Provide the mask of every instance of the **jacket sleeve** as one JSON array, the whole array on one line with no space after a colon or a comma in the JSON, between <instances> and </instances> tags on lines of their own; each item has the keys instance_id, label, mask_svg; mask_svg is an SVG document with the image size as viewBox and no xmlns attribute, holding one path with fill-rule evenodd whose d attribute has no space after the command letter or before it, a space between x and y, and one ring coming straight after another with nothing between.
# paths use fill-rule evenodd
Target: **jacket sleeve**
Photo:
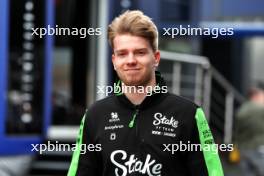
<instances>
[{"instance_id":1,"label":"jacket sleeve","mask_svg":"<svg viewBox=\"0 0 264 176\"><path fill-rule=\"evenodd\" d=\"M189 152L187 157L188 169L190 173L191 176L195 176L199 175L206 176L224 176L220 159L218 153L216 145L215 145L213 137L203 111L200 107L196 109L195 118L195 122L193 126L191 134L191 144L199 144L196 146L200 146L200 150L193 150Z\"/></svg>"},{"instance_id":2,"label":"jacket sleeve","mask_svg":"<svg viewBox=\"0 0 264 176\"><path fill-rule=\"evenodd\" d=\"M72 160L68 172L67 176L96 176L101 175L100 172L101 169L98 167L102 166L99 163L99 150L100 148L101 147L97 148L95 147L99 144L95 144L94 140L93 127L89 119L89 114L87 110L86 112L81 122L81 123L78 136L76 143L76 147L73 153Z\"/></svg>"}]
</instances>

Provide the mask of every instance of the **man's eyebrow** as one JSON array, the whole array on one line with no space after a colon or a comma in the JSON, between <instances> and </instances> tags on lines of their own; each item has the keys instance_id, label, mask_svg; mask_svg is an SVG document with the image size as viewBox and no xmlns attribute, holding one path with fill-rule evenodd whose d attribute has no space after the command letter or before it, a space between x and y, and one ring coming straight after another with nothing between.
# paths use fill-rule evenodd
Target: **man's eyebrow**
<instances>
[{"instance_id":1,"label":"man's eyebrow","mask_svg":"<svg viewBox=\"0 0 264 176\"><path fill-rule=\"evenodd\" d=\"M148 50L148 48L138 48L134 49L135 51L142 50ZM122 49L118 50L114 50L117 52L123 51L127 51L127 49Z\"/></svg>"},{"instance_id":2,"label":"man's eyebrow","mask_svg":"<svg viewBox=\"0 0 264 176\"><path fill-rule=\"evenodd\" d=\"M118 50L114 50L115 54L116 53L127 51L126 49L122 49Z\"/></svg>"},{"instance_id":3,"label":"man's eyebrow","mask_svg":"<svg viewBox=\"0 0 264 176\"><path fill-rule=\"evenodd\" d=\"M135 52L142 51L146 51L149 49L147 48L138 48L134 50ZM118 49L120 50L115 50L112 52L117 53L125 52L128 50L126 49Z\"/></svg>"},{"instance_id":4,"label":"man's eyebrow","mask_svg":"<svg viewBox=\"0 0 264 176\"><path fill-rule=\"evenodd\" d=\"M141 48L139 49L135 49L136 52L143 51L148 51L148 49L146 48Z\"/></svg>"}]
</instances>

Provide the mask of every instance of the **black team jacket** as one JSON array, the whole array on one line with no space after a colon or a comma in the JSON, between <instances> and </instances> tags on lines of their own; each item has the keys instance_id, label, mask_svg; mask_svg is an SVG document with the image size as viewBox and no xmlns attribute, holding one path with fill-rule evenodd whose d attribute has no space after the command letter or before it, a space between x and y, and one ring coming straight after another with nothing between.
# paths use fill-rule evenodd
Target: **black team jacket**
<instances>
[{"instance_id":1,"label":"black team jacket","mask_svg":"<svg viewBox=\"0 0 264 176\"><path fill-rule=\"evenodd\" d=\"M81 124L78 138L72 159L71 165L68 172L68 176L138 176L142 175L153 176L223 176L222 166L217 152L212 135L202 109L191 101L167 92L165 93L155 93L146 97L140 105L135 105L130 102L125 95L121 93L110 96L93 104L86 112ZM164 81L157 72L156 77L159 87L165 86Z\"/></svg>"}]
</instances>

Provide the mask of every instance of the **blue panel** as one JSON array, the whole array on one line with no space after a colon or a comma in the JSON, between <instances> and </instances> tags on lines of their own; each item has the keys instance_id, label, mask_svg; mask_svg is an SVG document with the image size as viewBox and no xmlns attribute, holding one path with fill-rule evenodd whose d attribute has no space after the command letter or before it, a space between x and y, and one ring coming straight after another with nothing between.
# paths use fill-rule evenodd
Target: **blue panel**
<instances>
[{"instance_id":1,"label":"blue panel","mask_svg":"<svg viewBox=\"0 0 264 176\"><path fill-rule=\"evenodd\" d=\"M144 12L144 13L152 18L154 22L158 25L162 22L164 23L175 22L185 22L190 20L191 11L191 5L190 0L180 0L176 1L166 0L154 0L156 1L150 0L146 0L142 1L138 1L138 8ZM151 4L151 9L150 7Z\"/></svg>"},{"instance_id":2,"label":"blue panel","mask_svg":"<svg viewBox=\"0 0 264 176\"><path fill-rule=\"evenodd\" d=\"M35 154L35 152L32 152L33 147L31 145L40 144L42 141L40 137L36 137L24 138L18 137L16 138L1 138L0 152L0 156L3 155L11 155L28 154Z\"/></svg>"},{"instance_id":3,"label":"blue panel","mask_svg":"<svg viewBox=\"0 0 264 176\"><path fill-rule=\"evenodd\" d=\"M238 29L234 28L234 36L240 36L238 37L247 36L251 36L249 37L256 36L264 36L264 27L262 30L251 28L253 29Z\"/></svg>"},{"instance_id":4,"label":"blue panel","mask_svg":"<svg viewBox=\"0 0 264 176\"><path fill-rule=\"evenodd\" d=\"M158 0L154 0L156 1L151 0L147 0L141 1L139 0L138 3L138 8L144 12L144 13L150 17L156 22L158 22L160 19L160 15L159 17L160 12L159 3L161 2ZM150 9L150 5L151 3L151 7Z\"/></svg>"},{"instance_id":5,"label":"blue panel","mask_svg":"<svg viewBox=\"0 0 264 176\"><path fill-rule=\"evenodd\" d=\"M222 5L223 9L222 14L223 12L223 16L245 16L264 16L264 1L262 0L231 0L233 1L227 0L223 0L223 4Z\"/></svg>"},{"instance_id":6,"label":"blue panel","mask_svg":"<svg viewBox=\"0 0 264 176\"><path fill-rule=\"evenodd\" d=\"M44 108L44 118L43 131L45 135L47 132L47 130L51 122L51 103L52 103L51 99L52 93L51 94L52 80L52 54L53 42L53 38L51 35L47 35L49 36L46 36L45 45L45 81L44 85L45 85L44 93L45 97L43 105L44 105L43 110ZM46 13L45 11L46 16L46 20L45 22L47 27L49 25L54 26L54 8L53 4L54 4L53 0L47 0L46 3Z\"/></svg>"},{"instance_id":7,"label":"blue panel","mask_svg":"<svg viewBox=\"0 0 264 176\"><path fill-rule=\"evenodd\" d=\"M201 2L200 11L201 19L205 21L210 20L212 20L213 15L211 14L214 14L216 10L213 7L213 1L211 0L200 0Z\"/></svg>"},{"instance_id":8,"label":"blue panel","mask_svg":"<svg viewBox=\"0 0 264 176\"><path fill-rule=\"evenodd\" d=\"M8 0L1 0L0 3L0 68L1 72L0 77L0 142L2 137L4 133L4 129L6 110L6 99L7 93L6 95L7 87L7 79L6 81L7 74L7 70L8 46L8 17L9 11L8 4Z\"/></svg>"},{"instance_id":9,"label":"blue panel","mask_svg":"<svg viewBox=\"0 0 264 176\"><path fill-rule=\"evenodd\" d=\"M8 22L10 17L9 16L9 0L0 0L0 68L1 72L0 77L0 155L7 155L30 154L36 154L30 150L32 150L32 144L38 144L42 142L45 136L51 120L51 98L52 66L51 68L53 40L51 36L47 36L45 40L45 57L44 64L45 62L44 94L44 100L43 106L44 112L43 133L44 135L27 136L25 135L18 136L10 135L5 135L5 123L7 103L7 83L8 75L7 77L8 69L8 62L9 44L8 42L9 38L8 30L9 26ZM46 16L45 21L46 25L50 24L53 25L54 13L53 0L45 0L46 6L45 12Z\"/></svg>"},{"instance_id":10,"label":"blue panel","mask_svg":"<svg viewBox=\"0 0 264 176\"><path fill-rule=\"evenodd\" d=\"M204 21L217 21L220 19L234 17L253 17L264 16L264 1L262 0L221 0L217 1L207 0L201 0L201 9L200 7L201 19Z\"/></svg>"}]
</instances>

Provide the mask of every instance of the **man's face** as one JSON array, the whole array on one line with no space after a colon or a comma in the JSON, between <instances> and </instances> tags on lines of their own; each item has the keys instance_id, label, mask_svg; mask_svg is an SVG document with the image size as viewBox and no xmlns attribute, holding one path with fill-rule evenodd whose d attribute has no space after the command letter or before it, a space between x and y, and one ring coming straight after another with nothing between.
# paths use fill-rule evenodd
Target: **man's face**
<instances>
[{"instance_id":1,"label":"man's face","mask_svg":"<svg viewBox=\"0 0 264 176\"><path fill-rule=\"evenodd\" d=\"M119 77L124 84L128 86L145 86L155 80L155 70L159 63L160 59L160 55L159 51L154 52L151 47L149 43L145 38L131 35L127 34L118 35L114 38L113 43L113 50L112 61L116 71Z\"/></svg>"}]
</instances>

